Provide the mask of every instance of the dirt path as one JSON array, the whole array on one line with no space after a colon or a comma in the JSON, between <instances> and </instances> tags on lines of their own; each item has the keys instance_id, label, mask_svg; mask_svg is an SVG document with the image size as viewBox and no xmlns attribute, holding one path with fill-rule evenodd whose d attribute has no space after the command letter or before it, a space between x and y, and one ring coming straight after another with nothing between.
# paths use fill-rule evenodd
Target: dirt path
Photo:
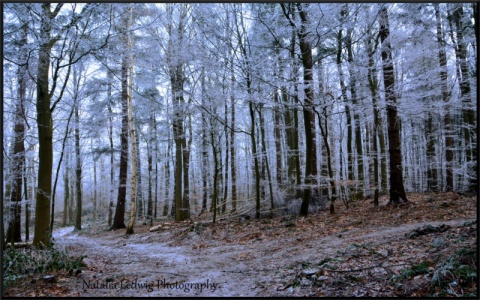
<instances>
[{"instance_id":1,"label":"dirt path","mask_svg":"<svg viewBox=\"0 0 480 300\"><path fill-rule=\"evenodd\" d=\"M172 243L158 242L159 233L144 232L128 236L121 233L98 237L91 237L72 233L70 228L63 228L55 233L57 243L64 246L71 255L87 255L85 261L88 266L78 275L70 288L78 291L80 296L91 296L138 297L153 296L157 297L174 296L295 296L295 289L285 287L286 283L295 273L295 266L305 261L318 261L336 254L338 250L343 250L353 243L373 243L377 245L387 245L394 241L405 240L405 233L426 225L436 226L443 224L455 227L475 219L456 219L458 220L422 222L390 227L371 227L359 228L319 238L297 237L270 239L256 238L245 244L232 243L205 244L201 237L194 232L190 232L180 246L171 246Z\"/></svg>"}]
</instances>

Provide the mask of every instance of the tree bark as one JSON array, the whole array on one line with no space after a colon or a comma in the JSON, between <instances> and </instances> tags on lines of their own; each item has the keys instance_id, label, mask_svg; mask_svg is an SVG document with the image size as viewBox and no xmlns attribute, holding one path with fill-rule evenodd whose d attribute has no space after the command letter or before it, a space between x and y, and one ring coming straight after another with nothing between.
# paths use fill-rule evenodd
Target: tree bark
<instances>
[{"instance_id":1,"label":"tree bark","mask_svg":"<svg viewBox=\"0 0 480 300\"><path fill-rule=\"evenodd\" d=\"M378 106L379 100L378 88L379 86L377 75L377 70L375 66L374 55L376 48L373 44L373 36L371 32L371 28L369 28L366 47L368 58L368 70L367 77L371 94L372 94L373 122L373 130L372 134L373 144L374 180L374 206L378 208L379 202L379 191L382 190L382 186L379 181L384 185L384 178L380 178L379 161L380 160L381 165L383 161L382 156L384 153L384 148L378 146L377 139L383 141L383 134L381 134L383 126ZM382 165L381 170L383 175L383 167Z\"/></svg>"},{"instance_id":2,"label":"tree bark","mask_svg":"<svg viewBox=\"0 0 480 300\"><path fill-rule=\"evenodd\" d=\"M336 62L337 68L339 75L339 82L341 89L341 94L344 102L345 108L346 119L347 135L347 168L348 190L350 190L350 186L354 180L353 158L352 141L352 117L353 113L351 111L350 104L347 97L347 89L345 83L344 74L342 64L343 35L341 27L337 34L337 45ZM341 16L342 26L344 21L346 12L346 7L344 6L341 11Z\"/></svg>"},{"instance_id":3,"label":"tree bark","mask_svg":"<svg viewBox=\"0 0 480 300\"><path fill-rule=\"evenodd\" d=\"M131 149L132 164L131 165L131 173L130 216L129 221L126 230L126 234L133 234L134 232L135 219L136 215L137 191L137 155L136 150L137 144L137 140L135 137L135 125L133 115L133 84L134 66L132 50L133 46L133 41L131 36L130 29L132 24L133 12L133 4L130 4L128 24L127 27L128 31L127 35L128 57L129 73L128 96L128 121L130 133ZM140 198L139 201L143 201Z\"/></svg>"},{"instance_id":4,"label":"tree bark","mask_svg":"<svg viewBox=\"0 0 480 300\"><path fill-rule=\"evenodd\" d=\"M11 168L12 184L10 198L10 213L6 238L6 243L12 243L21 242L21 208L23 171L25 167L25 148L24 144L25 136L25 106L27 75L27 64L18 66L17 73L18 86L17 87L17 99L15 104L14 127L14 139L12 147L12 155ZM27 41L28 26L26 24L22 26L20 42L21 47L19 50L19 59L22 63L27 61L27 49L25 48Z\"/></svg>"},{"instance_id":5,"label":"tree bark","mask_svg":"<svg viewBox=\"0 0 480 300\"><path fill-rule=\"evenodd\" d=\"M274 205L274 199L272 181L269 163L268 158L268 150L266 146L265 137L265 128L264 119L262 113L262 108L260 107L258 111L259 113L260 128L261 138L262 147L264 158L266 169L268 184L269 188L270 202L270 212L273 217Z\"/></svg>"},{"instance_id":6,"label":"tree bark","mask_svg":"<svg viewBox=\"0 0 480 300\"><path fill-rule=\"evenodd\" d=\"M69 189L69 170L68 166L69 160L69 155L67 151L66 156L66 162L64 171L64 193L63 210L62 223L61 225L62 227L67 225L68 203L69 203L70 192Z\"/></svg>"},{"instance_id":7,"label":"tree bark","mask_svg":"<svg viewBox=\"0 0 480 300\"><path fill-rule=\"evenodd\" d=\"M49 93L49 77L50 57L51 49L53 45L51 38L51 29L54 16L50 9L52 4L45 2L42 6L42 14L39 34L40 44L38 55L37 74L37 81L36 85L37 91L37 102L36 100L39 148L38 158L39 160L38 173L38 181L36 197L35 222L33 245L37 247L48 247L50 244L51 230L49 225L50 217L50 206L52 175L53 153L53 125L50 104L51 96Z\"/></svg>"},{"instance_id":8,"label":"tree bark","mask_svg":"<svg viewBox=\"0 0 480 300\"><path fill-rule=\"evenodd\" d=\"M231 119L230 142L231 164L230 172L231 170L232 190L231 195L232 209L232 213L235 213L237 210L237 192L236 179L235 146L235 100L232 92L231 101ZM232 67L232 85L235 80L233 76L233 65Z\"/></svg>"},{"instance_id":9,"label":"tree bark","mask_svg":"<svg viewBox=\"0 0 480 300\"><path fill-rule=\"evenodd\" d=\"M154 215L153 212L152 186L153 166L153 148L152 143L156 143L155 139L153 135L155 124L155 114L153 111L150 116L149 133L149 141L147 151L148 151L147 156L148 156L147 160L148 168L148 183L147 214L147 218L151 220Z\"/></svg>"},{"instance_id":10,"label":"tree bark","mask_svg":"<svg viewBox=\"0 0 480 300\"><path fill-rule=\"evenodd\" d=\"M455 3L451 15L452 20L456 28L456 44L455 51L457 59L457 63L460 70L461 77L459 78L459 82L462 104L463 134L467 163L473 165L469 170L476 171L476 137L474 132L475 124L475 113L472 107L472 101L469 68L467 60L467 50L464 38L464 30L463 17L464 19L463 3ZM474 190L478 189L478 184L476 176L471 176L467 189ZM471 172L472 174L476 174L476 172ZM476 23L475 26L479 26Z\"/></svg>"},{"instance_id":11,"label":"tree bark","mask_svg":"<svg viewBox=\"0 0 480 300\"><path fill-rule=\"evenodd\" d=\"M356 113L352 113L353 117L353 123L355 127L355 138L354 136L356 151L356 164L358 171L358 176L355 191L351 198L354 200L363 199L364 195L363 191L364 189L364 175L363 154L363 150L361 129L361 125L360 121L359 112L354 112ZM353 111L357 110L358 101L357 97L356 80L356 76L353 67L354 58L353 60L352 40L352 36L353 28L347 29L346 40L347 57L350 82L349 84L353 107Z\"/></svg>"},{"instance_id":12,"label":"tree bark","mask_svg":"<svg viewBox=\"0 0 480 300\"><path fill-rule=\"evenodd\" d=\"M445 190L450 191L453 187L453 135L451 123L450 109L448 91L447 59L445 49L445 45L441 23L441 19L439 5L438 3L434 3L436 23L436 29L437 41L439 50L438 55L440 67L441 90L443 103L446 103L445 108L445 115L444 119L445 127L445 140L446 162L446 183Z\"/></svg>"},{"instance_id":13,"label":"tree bark","mask_svg":"<svg viewBox=\"0 0 480 300\"><path fill-rule=\"evenodd\" d=\"M313 74L312 70L313 64L311 43L307 40L307 32L306 25L308 21L305 11L302 9L301 4L297 4L302 24L300 30L297 32L299 39L303 68L303 77L305 88L305 99L303 109L305 132L306 149L305 176L305 187L300 211L300 215L304 216L308 216L308 208L311 200L312 192L312 187L316 182L317 171L316 162L315 120L315 116L312 109L314 96L313 83Z\"/></svg>"},{"instance_id":14,"label":"tree bark","mask_svg":"<svg viewBox=\"0 0 480 300\"><path fill-rule=\"evenodd\" d=\"M80 128L79 113L79 106L78 108L79 103L77 101L75 108L75 141L76 163L75 173L76 175L75 179L76 189L76 203L75 218L75 222L74 226L75 230L81 230L82 202L82 170L81 162L80 143L80 131L79 126Z\"/></svg>"},{"instance_id":15,"label":"tree bark","mask_svg":"<svg viewBox=\"0 0 480 300\"><path fill-rule=\"evenodd\" d=\"M126 186L128 165L128 142L128 107L129 103L128 86L128 78L129 56L126 49L123 54L121 66L121 90L122 112L122 123L120 139L121 139L120 163L119 178L119 184L117 198L117 203L113 223L109 230L113 230L126 228L125 221ZM128 16L122 18L122 28L128 28ZM126 45L127 36L123 37L125 45Z\"/></svg>"},{"instance_id":16,"label":"tree bark","mask_svg":"<svg viewBox=\"0 0 480 300\"><path fill-rule=\"evenodd\" d=\"M382 58L383 76L385 88L385 97L387 104L388 137L389 143L389 149L390 159L389 163L390 169L390 199L389 203L393 204L397 204L401 202L401 200L408 202L404 188L402 170L401 141L400 138L400 121L397 116L395 88L394 69L389 38L389 27L388 14L386 6L383 6L380 10L379 14L380 20L380 37L382 44Z\"/></svg>"},{"instance_id":17,"label":"tree bark","mask_svg":"<svg viewBox=\"0 0 480 300\"><path fill-rule=\"evenodd\" d=\"M206 112L202 111L201 115L202 121L202 188L203 196L202 203L201 214L207 212L208 190L208 169L208 141ZM202 93L202 107L206 107L205 99L206 95L205 86L205 74L202 69L201 85Z\"/></svg>"}]
</instances>

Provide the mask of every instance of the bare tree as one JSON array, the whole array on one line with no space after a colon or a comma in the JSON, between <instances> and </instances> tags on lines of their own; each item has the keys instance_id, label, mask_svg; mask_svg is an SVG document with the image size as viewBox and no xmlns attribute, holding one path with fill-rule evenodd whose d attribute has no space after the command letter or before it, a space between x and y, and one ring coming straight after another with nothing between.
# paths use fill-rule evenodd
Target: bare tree
<instances>
[{"instance_id":1,"label":"bare tree","mask_svg":"<svg viewBox=\"0 0 480 300\"><path fill-rule=\"evenodd\" d=\"M389 163L390 169L390 203L397 204L403 201L408 202L405 192L403 181L402 166L401 144L400 135L400 121L397 115L395 88L394 68L389 37L390 33L387 7L383 5L379 12L380 33L379 33L382 44L382 58L383 76L385 88L385 97L387 104L388 135L390 159Z\"/></svg>"}]
</instances>

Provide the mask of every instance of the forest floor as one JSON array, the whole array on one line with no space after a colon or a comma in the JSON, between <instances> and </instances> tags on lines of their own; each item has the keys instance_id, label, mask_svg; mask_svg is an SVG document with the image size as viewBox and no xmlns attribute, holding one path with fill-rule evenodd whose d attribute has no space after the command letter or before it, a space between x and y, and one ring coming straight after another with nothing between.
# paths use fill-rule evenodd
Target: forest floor
<instances>
[{"instance_id":1,"label":"forest floor","mask_svg":"<svg viewBox=\"0 0 480 300\"><path fill-rule=\"evenodd\" d=\"M333 216L326 211L313 214L305 218L281 217L259 220L237 217L221 220L214 224L207 220L207 215L193 217L190 221L177 223L167 220L158 231L149 231L150 225L136 226L134 235L125 235L125 230L109 231L105 224L95 223L80 232L72 232L72 226L55 230L55 242L71 255L84 256L86 265L74 274L64 271L50 272L56 279L50 282L28 279L19 280L7 290L6 296L148 297L183 296L312 296L349 297L353 296L374 297L477 296L477 200L475 196L464 197L454 193L420 194L407 194L412 204L398 207L385 206L387 199L382 197L380 207L374 208L370 201L359 201L351 204L348 210L338 203L336 212Z\"/></svg>"}]
</instances>

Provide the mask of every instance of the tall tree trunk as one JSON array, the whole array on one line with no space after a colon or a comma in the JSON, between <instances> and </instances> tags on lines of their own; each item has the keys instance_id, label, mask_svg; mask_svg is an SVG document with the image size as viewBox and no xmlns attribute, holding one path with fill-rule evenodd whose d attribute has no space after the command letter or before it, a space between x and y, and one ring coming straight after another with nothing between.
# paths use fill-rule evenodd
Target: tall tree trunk
<instances>
[{"instance_id":1,"label":"tall tree trunk","mask_svg":"<svg viewBox=\"0 0 480 300\"><path fill-rule=\"evenodd\" d=\"M168 214L169 209L168 202L169 204L170 190L170 160L172 156L171 149L170 129L169 131L168 129L167 138L168 142L167 147L166 159L166 163L164 167L165 175L165 199L162 216L167 216ZM175 208L176 207L172 206L170 215L175 216L175 211L174 213Z\"/></svg>"},{"instance_id":2,"label":"tall tree trunk","mask_svg":"<svg viewBox=\"0 0 480 300\"><path fill-rule=\"evenodd\" d=\"M290 79L293 85L293 93L292 97L289 97L286 85L281 88L282 99L285 109L285 115L286 139L288 148L287 153L287 188L294 187L296 191L295 198L300 198L302 193L301 186L301 175L299 151L298 142L299 142L298 127L299 129L297 108L299 104L298 95L298 84L296 78L299 67L297 66L295 48L296 44L296 30L292 20L290 20L292 29L291 34L291 40L289 50L290 58L292 66L290 75ZM290 15L285 11L289 10L292 4L287 5L281 4L282 9L286 17L290 18ZM291 18L295 20L295 13L291 13Z\"/></svg>"},{"instance_id":3,"label":"tall tree trunk","mask_svg":"<svg viewBox=\"0 0 480 300\"><path fill-rule=\"evenodd\" d=\"M139 133L140 129L137 125L134 130L136 149L136 164L137 176L136 187L137 185L136 192L136 212L138 219L142 218L142 220L145 216L145 208L143 195L142 190L142 184L141 161L140 144Z\"/></svg>"},{"instance_id":4,"label":"tall tree trunk","mask_svg":"<svg viewBox=\"0 0 480 300\"><path fill-rule=\"evenodd\" d=\"M266 146L265 137L265 128L264 119L262 113L262 107L260 107L258 111L259 113L260 128L261 138L262 147L265 164L266 170L269 189L270 201L270 212L273 217L274 205L274 199L272 181L269 163L268 158L268 150Z\"/></svg>"},{"instance_id":5,"label":"tall tree trunk","mask_svg":"<svg viewBox=\"0 0 480 300\"><path fill-rule=\"evenodd\" d=\"M68 204L69 202L70 193L69 188L69 166L68 168L69 160L69 153L67 150L66 155L66 160L64 172L64 192L63 211L62 222L61 226L63 227L67 225Z\"/></svg>"},{"instance_id":6,"label":"tall tree trunk","mask_svg":"<svg viewBox=\"0 0 480 300\"><path fill-rule=\"evenodd\" d=\"M183 126L183 122L181 114L179 107L174 108L174 121L173 125L175 145L175 153L174 190L175 216L175 221L180 221L184 220L183 213L182 197L183 165L183 161L182 136L184 133ZM179 106L184 98L179 96L178 99L174 99L175 106ZM176 98L178 96L173 96ZM177 90L174 91L177 93Z\"/></svg>"},{"instance_id":7,"label":"tall tree trunk","mask_svg":"<svg viewBox=\"0 0 480 300\"><path fill-rule=\"evenodd\" d=\"M355 72L353 68L353 53L352 46L353 42L352 37L353 28L347 29L346 40L347 57L350 82L349 86L350 86L351 97L352 99L353 110L358 112L352 113L353 117L353 123L355 126L355 134L356 158L356 165L358 169L358 175L355 192L352 196L353 199L363 199L364 195L363 191L364 189L364 173L363 150L361 128L359 113L357 110L358 104L356 85L356 77Z\"/></svg>"},{"instance_id":8,"label":"tall tree trunk","mask_svg":"<svg viewBox=\"0 0 480 300\"><path fill-rule=\"evenodd\" d=\"M122 112L122 125L120 138L121 140L120 163L119 178L119 184L117 198L117 203L113 223L109 230L112 230L126 228L125 221L126 187L128 164L128 151L129 145L128 138L128 107L129 103L128 86L128 79L129 57L128 51L125 49L123 54L121 66L121 90ZM122 20L122 28L128 28L128 16L124 16ZM126 48L126 41L129 37L125 36L123 38L125 43L124 47ZM127 35L128 33L123 34Z\"/></svg>"},{"instance_id":9,"label":"tall tree trunk","mask_svg":"<svg viewBox=\"0 0 480 300\"><path fill-rule=\"evenodd\" d=\"M244 72L247 87L248 99L249 114L251 123L249 135L250 135L252 150L252 154L254 162L255 192L255 218L260 219L260 207L261 203L260 190L260 178L261 178L257 146L255 129L256 125L255 110L256 109L253 97L252 80L252 71L250 61L247 50L248 44L248 39L246 42L241 39L242 35L240 31L240 25L245 33L245 27L242 16L239 21L237 15L235 15L235 19L237 35L239 38L239 46L246 66ZM240 24L237 22L240 21Z\"/></svg>"},{"instance_id":10,"label":"tall tree trunk","mask_svg":"<svg viewBox=\"0 0 480 300\"><path fill-rule=\"evenodd\" d=\"M404 188L402 170L402 158L401 151L400 128L399 120L397 114L395 88L394 69L391 50L392 51L389 39L389 25L387 7L383 6L380 10L379 14L380 30L380 37L382 44L382 58L383 76L385 88L385 97L387 105L388 136L389 142L389 149L390 159L389 163L390 169L390 203L397 204L401 202L401 198L404 202L408 202Z\"/></svg>"},{"instance_id":11,"label":"tall tree trunk","mask_svg":"<svg viewBox=\"0 0 480 300\"><path fill-rule=\"evenodd\" d=\"M237 210L237 192L236 179L235 146L235 99L232 92L231 101L231 119L230 142L231 164L230 172L231 170L232 190L231 195L232 209L232 213L235 213ZM235 81L233 74L233 65L232 68L232 86Z\"/></svg>"},{"instance_id":12,"label":"tall tree trunk","mask_svg":"<svg viewBox=\"0 0 480 300\"><path fill-rule=\"evenodd\" d=\"M427 165L428 163L427 170L427 190L434 192L438 191L437 176L437 169L435 161L436 154L435 147L435 143L438 138L434 133L434 126L436 113L430 112L425 123L426 131L425 130L426 135L427 145Z\"/></svg>"},{"instance_id":13,"label":"tall tree trunk","mask_svg":"<svg viewBox=\"0 0 480 300\"><path fill-rule=\"evenodd\" d=\"M127 34L128 57L129 73L128 96L128 121L130 133L131 149L132 164L131 165L131 174L130 215L128 224L126 230L126 234L134 234L135 217L136 215L137 191L137 145L138 141L135 137L135 125L133 117L133 86L134 66L132 49L133 47L133 42L130 31ZM130 4L129 15L127 30L131 29L133 14L133 4Z\"/></svg>"},{"instance_id":14,"label":"tall tree trunk","mask_svg":"<svg viewBox=\"0 0 480 300\"><path fill-rule=\"evenodd\" d=\"M250 134L252 146L252 153L254 160L255 185L255 197L256 201L255 212L255 218L260 219L260 173L258 157L256 141L255 134L255 117L254 112L253 101L250 97L249 104L249 108L251 123ZM250 82L247 78L247 86L249 94L251 98L251 93Z\"/></svg>"},{"instance_id":15,"label":"tall tree trunk","mask_svg":"<svg viewBox=\"0 0 480 300\"><path fill-rule=\"evenodd\" d=\"M445 141L446 163L446 183L445 190L449 191L453 188L453 133L451 123L449 99L448 86L447 59L445 49L445 45L441 23L440 11L438 3L434 3L436 21L437 41L439 50L438 55L440 67L441 90L443 103L446 103L444 120L445 126Z\"/></svg>"},{"instance_id":16,"label":"tall tree trunk","mask_svg":"<svg viewBox=\"0 0 480 300\"><path fill-rule=\"evenodd\" d=\"M331 157L332 157L330 145L328 138L328 123L327 119L326 106L324 109L323 116L325 120L325 124L322 127L321 121L321 117L320 113L313 108L315 113L317 114L319 127L320 128L326 153L327 164L328 176L328 181L331 191L330 203L331 202L330 208L330 212L332 215L335 211L334 204L336 200L337 194L335 183L335 179L334 177L332 165L332 161Z\"/></svg>"},{"instance_id":17,"label":"tall tree trunk","mask_svg":"<svg viewBox=\"0 0 480 300\"><path fill-rule=\"evenodd\" d=\"M149 133L148 137L149 141L147 146L147 150L148 178L148 187L147 210L147 218L151 220L152 220L153 214L152 188L153 164L152 159L153 161L153 148L152 143L154 142L156 143L155 139L153 136L154 129L155 125L155 115L153 111L150 116Z\"/></svg>"},{"instance_id":18,"label":"tall tree trunk","mask_svg":"<svg viewBox=\"0 0 480 300\"><path fill-rule=\"evenodd\" d=\"M312 69L313 65L312 52L311 46L307 39L307 32L306 25L308 21L305 11L302 9L301 4L297 4L302 24L300 29L297 33L299 38L300 48L302 57L303 71L303 77L305 88L305 101L303 110L305 131L306 150L305 181L304 179L305 186L302 204L300 210L300 215L304 216L308 216L308 209L312 194L312 187L316 182L317 171L316 162L315 120L315 116L313 110L313 101L314 97L313 82L313 74Z\"/></svg>"},{"instance_id":19,"label":"tall tree trunk","mask_svg":"<svg viewBox=\"0 0 480 300\"><path fill-rule=\"evenodd\" d=\"M229 171L228 173L229 165L229 156L230 148L228 136L228 110L227 99L225 100L224 109L224 115L225 119L224 130L226 144L225 145L225 168L224 193L222 201L221 209L221 213L224 214L226 211L226 206L228 195L228 183Z\"/></svg>"},{"instance_id":20,"label":"tall tree trunk","mask_svg":"<svg viewBox=\"0 0 480 300\"><path fill-rule=\"evenodd\" d=\"M350 104L347 97L347 89L345 83L344 74L342 64L342 58L343 40L342 29L340 28L337 34L337 47L336 60L337 68L339 75L339 82L341 89L341 94L344 102L345 108L346 119L347 135L347 177L350 185L354 180L353 158L352 141L352 117L353 113L351 111ZM341 20L343 24L346 12L346 6L344 6L341 11ZM350 190L350 188L347 189Z\"/></svg>"},{"instance_id":21,"label":"tall tree trunk","mask_svg":"<svg viewBox=\"0 0 480 300\"><path fill-rule=\"evenodd\" d=\"M463 132L463 136L465 143L465 147L467 164L472 165L468 170L476 171L476 137L474 132L475 124L475 113L472 107L472 101L469 70L467 59L467 48L464 39L464 27L463 20L464 16L463 5L462 3L455 3L453 9L451 16L456 28L456 45L455 49L461 75L459 82L461 96L462 106ZM471 176L467 189L478 189L478 186L476 176ZM471 172L472 174L476 174L476 172ZM476 23L475 26L479 26Z\"/></svg>"},{"instance_id":22,"label":"tall tree trunk","mask_svg":"<svg viewBox=\"0 0 480 300\"><path fill-rule=\"evenodd\" d=\"M25 162L24 169L24 178L23 182L24 186L25 202L25 240L29 242L30 236L29 238L30 232L30 207L29 203L33 197L33 193L30 193L31 189L28 189L28 178L27 165Z\"/></svg>"},{"instance_id":23,"label":"tall tree trunk","mask_svg":"<svg viewBox=\"0 0 480 300\"><path fill-rule=\"evenodd\" d=\"M218 161L217 146L215 142L213 129L210 132L210 140L212 148L212 151L214 159L214 165L213 192L212 196L213 216L213 223L217 222L216 221L217 211L218 189L218 177L220 170L219 164Z\"/></svg>"},{"instance_id":24,"label":"tall tree trunk","mask_svg":"<svg viewBox=\"0 0 480 300\"><path fill-rule=\"evenodd\" d=\"M371 28L368 28L367 46L368 64L368 70L367 77L371 94L372 94L373 122L373 130L372 134L373 144L374 180L374 205L376 208L379 204L379 190L383 189L379 183L380 179L383 186L385 179L379 177L380 173L379 166L379 159L381 164L383 161L382 156L384 152L384 148L378 146L377 139L383 142L383 134L381 134L383 126L381 118L379 114L379 107L378 109L379 97L378 91L379 85L377 75L377 70L375 66L374 55L377 47L373 45L373 36L371 32ZM381 167L382 171L383 174L383 167Z\"/></svg>"},{"instance_id":25,"label":"tall tree trunk","mask_svg":"<svg viewBox=\"0 0 480 300\"><path fill-rule=\"evenodd\" d=\"M275 105L274 112L274 136L275 140L276 162L276 180L278 185L281 186L283 185L282 174L283 176L282 157L283 155L281 143L282 139L281 134L281 119L280 104L279 95L277 89L274 92L274 101Z\"/></svg>"},{"instance_id":26,"label":"tall tree trunk","mask_svg":"<svg viewBox=\"0 0 480 300\"><path fill-rule=\"evenodd\" d=\"M109 122L108 129L110 148L110 190L108 204L108 226L112 225L113 214L113 210L114 202L113 204L114 186L114 155L113 132L113 121L112 98L112 88L113 74L111 70L108 70L107 73L108 82L107 93L108 100L107 105L109 115L108 120Z\"/></svg>"},{"instance_id":27,"label":"tall tree trunk","mask_svg":"<svg viewBox=\"0 0 480 300\"><path fill-rule=\"evenodd\" d=\"M97 165L97 161L94 156L93 161L94 180L93 200L93 220L96 220L97 218Z\"/></svg>"},{"instance_id":28,"label":"tall tree trunk","mask_svg":"<svg viewBox=\"0 0 480 300\"><path fill-rule=\"evenodd\" d=\"M208 148L207 150L208 144L207 127L206 112L202 111L202 169L202 187L203 197L202 204L201 213L205 213L207 211L208 189L208 183L207 179L208 175ZM205 107L204 99L205 95L205 90L204 76L202 76L202 106Z\"/></svg>"},{"instance_id":29,"label":"tall tree trunk","mask_svg":"<svg viewBox=\"0 0 480 300\"><path fill-rule=\"evenodd\" d=\"M190 219L190 184L189 186L190 180L189 174L190 158L190 152L192 141L193 131L191 121L191 116L188 116L189 122L188 128L189 132L189 137L188 142L184 133L182 140L183 158L183 191L182 206L184 210L184 214L183 219Z\"/></svg>"},{"instance_id":30,"label":"tall tree trunk","mask_svg":"<svg viewBox=\"0 0 480 300\"><path fill-rule=\"evenodd\" d=\"M69 191L70 189L70 194L68 206L68 216L69 224L74 224L75 219L74 221L75 214L74 216L75 200L75 183L73 179L73 182L69 180L69 184L70 186ZM69 176L71 175L70 173Z\"/></svg>"},{"instance_id":31,"label":"tall tree trunk","mask_svg":"<svg viewBox=\"0 0 480 300\"><path fill-rule=\"evenodd\" d=\"M169 36L167 50L167 60L172 91L173 109L173 135L175 146L174 190L175 220L182 221L189 218L189 209L187 204L188 198L188 184L185 184L185 179L189 174L184 175L185 167L185 159L188 152L186 148L186 141L184 124L185 118L185 111L184 107L185 103L184 94L184 84L185 82L183 58L178 57L177 48L183 44L185 25L186 11L183 7L179 7L180 13L178 22L175 29L173 24L174 6L167 7L168 13L169 23L167 27L167 31Z\"/></svg>"},{"instance_id":32,"label":"tall tree trunk","mask_svg":"<svg viewBox=\"0 0 480 300\"><path fill-rule=\"evenodd\" d=\"M75 107L75 141L76 163L76 168L75 172L76 176L75 180L76 188L76 203L75 218L75 222L74 226L75 230L81 230L82 200L82 184L81 182L82 172L80 146L80 129L79 112L78 101Z\"/></svg>"},{"instance_id":33,"label":"tall tree trunk","mask_svg":"<svg viewBox=\"0 0 480 300\"><path fill-rule=\"evenodd\" d=\"M37 91L37 99L36 103L37 111L37 116L39 148L38 159L39 159L38 174L38 181L36 197L35 222L33 245L39 247L48 247L50 244L51 230L49 225L50 217L50 203L52 179L53 147L53 125L50 104L51 96L49 92L49 78L50 56L52 46L51 35L52 22L55 15L51 10L51 3L44 3L42 6L42 14L39 34L40 42L40 46L38 54L37 75L37 81L36 85Z\"/></svg>"},{"instance_id":34,"label":"tall tree trunk","mask_svg":"<svg viewBox=\"0 0 480 300\"><path fill-rule=\"evenodd\" d=\"M333 96L329 92L325 90L324 77L325 77L324 72L324 68L322 60L317 61L318 82L318 86L319 94L324 99L326 99L326 96L329 95L333 98ZM324 137L322 137L323 144L321 150L322 163L320 166L320 178L329 178L328 167L328 162L327 158L328 156ZM329 197L329 191L330 185L327 181L327 185L322 185L321 192L321 196L325 197ZM325 122L326 129L328 124L327 113L326 109L324 114L326 119ZM315 111L319 120L321 122L319 114ZM323 134L322 129L320 128L322 136ZM326 140L328 143L328 135ZM319 123L319 127L321 124Z\"/></svg>"},{"instance_id":35,"label":"tall tree trunk","mask_svg":"<svg viewBox=\"0 0 480 300\"><path fill-rule=\"evenodd\" d=\"M21 242L21 210L23 170L25 169L25 148L24 144L25 136L25 110L24 108L26 95L27 73L27 64L18 66L17 73L18 86L17 89L17 100L15 104L14 127L14 139L12 147L12 157L11 168L12 184L10 198L10 213L6 238L7 243ZM20 52L19 59L22 63L27 61L27 51L26 46L27 40L28 26L22 26L20 44L22 46L19 50Z\"/></svg>"}]
</instances>

